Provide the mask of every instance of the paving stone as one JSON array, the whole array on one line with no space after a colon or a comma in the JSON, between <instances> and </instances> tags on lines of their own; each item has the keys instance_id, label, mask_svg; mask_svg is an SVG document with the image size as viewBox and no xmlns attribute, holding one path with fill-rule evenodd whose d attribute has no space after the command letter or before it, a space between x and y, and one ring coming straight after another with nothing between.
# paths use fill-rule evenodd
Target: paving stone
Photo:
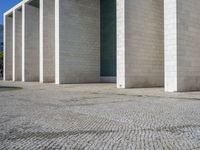
<instances>
[{"instance_id":1,"label":"paving stone","mask_svg":"<svg viewBox=\"0 0 200 150\"><path fill-rule=\"evenodd\" d=\"M0 82L1 86L14 86L23 87L23 90L16 90L0 92L0 149L11 150L15 149L38 150L50 149L59 150L83 150L95 150L99 149L106 150L120 150L124 149L131 150L185 150L200 149L200 99L200 92L164 94L163 89L135 89L121 90L115 89L114 84L93 84L71 85L61 85L59 86L52 84L26 83Z\"/></svg>"}]
</instances>

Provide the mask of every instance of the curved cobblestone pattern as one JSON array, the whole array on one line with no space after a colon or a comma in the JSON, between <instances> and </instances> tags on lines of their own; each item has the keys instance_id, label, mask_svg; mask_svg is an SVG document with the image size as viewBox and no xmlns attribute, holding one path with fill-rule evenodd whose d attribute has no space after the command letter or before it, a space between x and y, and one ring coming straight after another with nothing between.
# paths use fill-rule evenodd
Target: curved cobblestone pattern
<instances>
[{"instance_id":1,"label":"curved cobblestone pattern","mask_svg":"<svg viewBox=\"0 0 200 150\"><path fill-rule=\"evenodd\" d=\"M0 93L0 149L11 150L15 149L38 150L50 149L61 150L95 150L99 149L106 150L125 150L129 149L144 150L187 150L200 149L200 102L198 98L200 92L173 94L163 94L161 89L143 89L121 90L116 90L113 85L108 84L90 85L66 85L58 86L51 84L17 83L1 82L0 84L6 86L22 86L22 90Z\"/></svg>"}]
</instances>

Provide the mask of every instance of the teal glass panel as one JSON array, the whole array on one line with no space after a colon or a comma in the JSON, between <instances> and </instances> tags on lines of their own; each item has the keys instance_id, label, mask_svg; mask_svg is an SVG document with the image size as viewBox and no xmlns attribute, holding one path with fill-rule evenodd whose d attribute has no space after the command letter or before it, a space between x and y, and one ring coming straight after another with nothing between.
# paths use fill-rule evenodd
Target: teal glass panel
<instances>
[{"instance_id":1,"label":"teal glass panel","mask_svg":"<svg viewBox=\"0 0 200 150\"><path fill-rule=\"evenodd\" d=\"M116 0L101 0L101 76L116 76Z\"/></svg>"}]
</instances>

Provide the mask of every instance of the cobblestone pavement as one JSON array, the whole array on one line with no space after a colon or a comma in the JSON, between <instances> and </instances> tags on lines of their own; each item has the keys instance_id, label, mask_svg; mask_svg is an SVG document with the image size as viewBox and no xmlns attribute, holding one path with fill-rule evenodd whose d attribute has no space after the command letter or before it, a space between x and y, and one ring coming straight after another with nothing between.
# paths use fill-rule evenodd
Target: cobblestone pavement
<instances>
[{"instance_id":1,"label":"cobblestone pavement","mask_svg":"<svg viewBox=\"0 0 200 150\"><path fill-rule=\"evenodd\" d=\"M11 150L20 149L31 150L98 150L127 150L131 149L142 150L187 150L200 149L200 92L180 93L164 93L162 89L130 89L124 90L115 88L114 84L93 84L71 85L60 85L48 84L0 82L0 86L13 86L24 87L20 90L4 91L0 92L0 149Z\"/></svg>"}]
</instances>

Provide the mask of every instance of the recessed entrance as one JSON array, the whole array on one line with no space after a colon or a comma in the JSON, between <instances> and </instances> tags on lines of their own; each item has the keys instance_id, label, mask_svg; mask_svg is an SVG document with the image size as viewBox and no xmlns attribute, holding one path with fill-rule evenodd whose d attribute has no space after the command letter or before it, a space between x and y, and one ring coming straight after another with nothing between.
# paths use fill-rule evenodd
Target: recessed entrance
<instances>
[{"instance_id":1,"label":"recessed entrance","mask_svg":"<svg viewBox=\"0 0 200 150\"><path fill-rule=\"evenodd\" d=\"M116 0L101 0L101 24L101 81L104 82L116 82Z\"/></svg>"}]
</instances>

